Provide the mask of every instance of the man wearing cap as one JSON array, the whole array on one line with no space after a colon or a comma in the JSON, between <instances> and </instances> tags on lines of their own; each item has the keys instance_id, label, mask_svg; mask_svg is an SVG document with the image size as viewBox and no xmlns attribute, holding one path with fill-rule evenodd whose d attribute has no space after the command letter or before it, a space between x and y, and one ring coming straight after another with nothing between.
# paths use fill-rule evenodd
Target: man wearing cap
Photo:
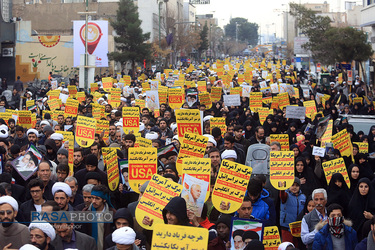
<instances>
[{"instance_id":1,"label":"man wearing cap","mask_svg":"<svg viewBox=\"0 0 375 250\"><path fill-rule=\"evenodd\" d=\"M39 134L37 130L31 128L27 130L27 135L29 143L33 143L36 146L38 146L38 136Z\"/></svg>"},{"instance_id":2,"label":"man wearing cap","mask_svg":"<svg viewBox=\"0 0 375 250\"><path fill-rule=\"evenodd\" d=\"M82 188L86 183L85 177L88 172L95 172L99 173L101 177L103 182L106 183L107 177L106 173L102 171L97 167L98 163L98 159L96 155L92 154L89 154L86 158L86 162L85 169L82 169L78 171L75 175L79 185L79 190L83 189Z\"/></svg>"},{"instance_id":3,"label":"man wearing cap","mask_svg":"<svg viewBox=\"0 0 375 250\"><path fill-rule=\"evenodd\" d=\"M30 236L31 244L41 250L52 250L56 249L51 245L51 242L55 239L56 235L55 230L51 224L43 220L41 221L34 221L30 224L28 228L30 233Z\"/></svg>"},{"instance_id":4,"label":"man wearing cap","mask_svg":"<svg viewBox=\"0 0 375 250\"><path fill-rule=\"evenodd\" d=\"M63 147L62 144L62 140L63 142L64 136L62 134L58 133L53 133L50 137L50 139L54 140L57 148L59 149Z\"/></svg>"},{"instance_id":5,"label":"man wearing cap","mask_svg":"<svg viewBox=\"0 0 375 250\"><path fill-rule=\"evenodd\" d=\"M127 226L126 227L122 227L115 230L112 234L112 240L116 245L107 249L108 250L136 250L140 249L134 244L136 238L136 234L133 229Z\"/></svg>"},{"instance_id":6,"label":"man wearing cap","mask_svg":"<svg viewBox=\"0 0 375 250\"><path fill-rule=\"evenodd\" d=\"M18 249L23 245L28 243L30 239L30 235L28 230L26 226L19 223L14 223L18 212L18 203L13 197L9 196L2 196L0 199L0 249L2 249L6 246L12 249Z\"/></svg>"},{"instance_id":7,"label":"man wearing cap","mask_svg":"<svg viewBox=\"0 0 375 250\"><path fill-rule=\"evenodd\" d=\"M69 204L69 200L72 195L72 193L71 189L68 184L67 184L63 182L57 182L53 185L52 189L52 193L54 196L54 201L57 202L60 207L61 210L64 211L74 211L74 208Z\"/></svg>"},{"instance_id":8,"label":"man wearing cap","mask_svg":"<svg viewBox=\"0 0 375 250\"><path fill-rule=\"evenodd\" d=\"M64 148L59 148L59 150L57 152L57 163L61 163L68 160L68 156L69 154L68 150L67 150Z\"/></svg>"},{"instance_id":9,"label":"man wearing cap","mask_svg":"<svg viewBox=\"0 0 375 250\"><path fill-rule=\"evenodd\" d=\"M231 216L227 214L221 214L216 223L216 225L217 237L209 242L208 246L208 250L225 250L230 248L230 232L232 216Z\"/></svg>"}]
</instances>

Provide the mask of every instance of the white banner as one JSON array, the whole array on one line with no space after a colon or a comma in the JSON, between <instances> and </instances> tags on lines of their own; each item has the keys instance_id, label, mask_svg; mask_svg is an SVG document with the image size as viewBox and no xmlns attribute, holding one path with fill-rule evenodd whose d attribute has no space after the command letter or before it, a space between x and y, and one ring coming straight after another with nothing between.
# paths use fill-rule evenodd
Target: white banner
<instances>
[{"instance_id":1,"label":"white banner","mask_svg":"<svg viewBox=\"0 0 375 250\"><path fill-rule=\"evenodd\" d=\"M108 56L107 58L108 50L108 21L89 21L88 24L88 53L97 57L95 63L96 67L108 67ZM73 21L74 35L74 67L80 66L80 55L85 53L85 21Z\"/></svg>"},{"instance_id":2,"label":"white banner","mask_svg":"<svg viewBox=\"0 0 375 250\"><path fill-rule=\"evenodd\" d=\"M234 106L240 106L241 104L240 99L240 95L238 94L234 94L236 95L226 95L222 96L224 97L224 102L225 106L229 106L227 107Z\"/></svg>"},{"instance_id":3,"label":"white banner","mask_svg":"<svg viewBox=\"0 0 375 250\"><path fill-rule=\"evenodd\" d=\"M305 118L306 107L298 106L288 106L290 105L286 106L286 118L299 119L304 120Z\"/></svg>"}]
</instances>

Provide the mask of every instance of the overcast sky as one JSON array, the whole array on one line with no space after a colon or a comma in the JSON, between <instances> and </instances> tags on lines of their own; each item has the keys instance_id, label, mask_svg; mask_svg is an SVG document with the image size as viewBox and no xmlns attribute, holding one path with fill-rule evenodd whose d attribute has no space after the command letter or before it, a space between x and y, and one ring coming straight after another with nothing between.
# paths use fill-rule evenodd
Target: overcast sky
<instances>
[{"instance_id":1,"label":"overcast sky","mask_svg":"<svg viewBox=\"0 0 375 250\"><path fill-rule=\"evenodd\" d=\"M287 5L285 5L291 1L285 0L214 0L210 0L210 5L195 5L197 9L197 14L213 14L216 19L217 17L220 26L222 27L229 22L230 17L244 17L250 22L258 23L261 28L261 33L271 35L276 32L278 37L280 37L282 30L282 19L281 12L287 10ZM344 12L345 6L345 0L326 0L330 5L330 10L336 12L339 10ZM310 1L304 0L295 0L296 3L323 3L325 0L314 0ZM355 2L359 5L362 5L362 1L350 0L348 2ZM268 33L267 30L267 25L268 27Z\"/></svg>"}]
</instances>

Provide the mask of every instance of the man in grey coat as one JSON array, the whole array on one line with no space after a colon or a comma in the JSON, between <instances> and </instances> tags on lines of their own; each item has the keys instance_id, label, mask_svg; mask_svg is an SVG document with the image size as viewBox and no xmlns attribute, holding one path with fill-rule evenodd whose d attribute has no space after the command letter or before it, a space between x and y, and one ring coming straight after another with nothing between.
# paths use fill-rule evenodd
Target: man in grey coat
<instances>
[{"instance_id":1,"label":"man in grey coat","mask_svg":"<svg viewBox=\"0 0 375 250\"><path fill-rule=\"evenodd\" d=\"M55 226L56 234L57 234L55 240L52 241L52 245L54 246L56 250L61 250L69 248L83 250L93 250L97 249L96 243L94 238L78 231L74 230L74 224L72 223L69 224L65 223L55 223L54 228Z\"/></svg>"}]
</instances>

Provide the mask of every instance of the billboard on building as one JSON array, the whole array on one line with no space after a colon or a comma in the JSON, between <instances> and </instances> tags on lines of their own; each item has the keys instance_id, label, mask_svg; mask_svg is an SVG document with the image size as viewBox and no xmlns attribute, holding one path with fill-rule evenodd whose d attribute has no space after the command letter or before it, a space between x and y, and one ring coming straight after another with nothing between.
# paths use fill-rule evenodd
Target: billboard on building
<instances>
[{"instance_id":1,"label":"billboard on building","mask_svg":"<svg viewBox=\"0 0 375 250\"><path fill-rule=\"evenodd\" d=\"M294 54L309 54L309 52L301 46L310 40L306 37L295 37L294 40Z\"/></svg>"},{"instance_id":2,"label":"billboard on building","mask_svg":"<svg viewBox=\"0 0 375 250\"><path fill-rule=\"evenodd\" d=\"M88 54L95 55L96 59L95 63L96 67L108 67L108 21L89 21L88 24ZM74 21L73 27L74 31L74 67L80 66L80 55L85 53L85 27L86 29L85 21Z\"/></svg>"}]
</instances>

